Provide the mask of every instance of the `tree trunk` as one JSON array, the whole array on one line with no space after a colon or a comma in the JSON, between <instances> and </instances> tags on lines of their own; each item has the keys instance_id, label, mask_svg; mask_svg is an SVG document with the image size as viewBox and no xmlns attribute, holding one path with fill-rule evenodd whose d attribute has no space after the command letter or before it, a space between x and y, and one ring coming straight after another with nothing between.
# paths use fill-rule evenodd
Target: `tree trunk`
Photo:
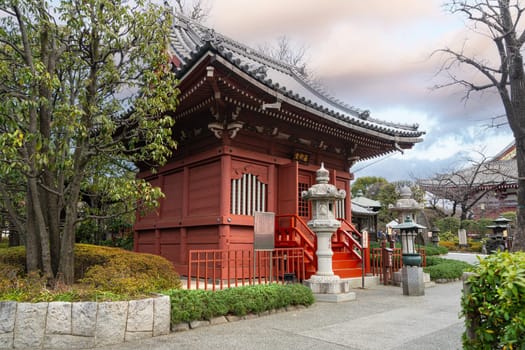
<instances>
[{"instance_id":1,"label":"tree trunk","mask_svg":"<svg viewBox=\"0 0 525 350\"><path fill-rule=\"evenodd\" d=\"M66 197L65 206L65 221L61 241L59 268L58 267L59 273L64 282L69 285L74 283L75 278L74 273L74 256L75 234L75 228L78 217L78 202L80 194L81 182L83 175L86 162L83 158L83 153L86 147L85 141L79 143L75 151L75 163L74 172L75 174L69 187L69 191Z\"/></svg>"},{"instance_id":2,"label":"tree trunk","mask_svg":"<svg viewBox=\"0 0 525 350\"><path fill-rule=\"evenodd\" d=\"M27 199L26 212L27 221L26 226L26 237L25 241L26 249L26 267L28 273L33 272L38 272L41 268L40 249L39 236L38 236L34 218L35 218L34 212L29 195L29 190L26 196Z\"/></svg>"},{"instance_id":3,"label":"tree trunk","mask_svg":"<svg viewBox=\"0 0 525 350\"><path fill-rule=\"evenodd\" d=\"M46 203L45 219L49 233L49 241L51 257L51 265L54 276L58 271L58 267L60 256L60 219L58 211L58 203L59 199L56 194L48 192L42 188L41 192L44 203ZM46 184L46 186L51 187L53 182L49 176L44 176Z\"/></svg>"},{"instance_id":4,"label":"tree trunk","mask_svg":"<svg viewBox=\"0 0 525 350\"><path fill-rule=\"evenodd\" d=\"M32 206L34 217L33 216L34 224L34 228L40 241L42 271L45 277L49 280L55 278L51 266L51 256L49 242L49 237L43 213L43 209L40 200L38 186L36 178L32 177L28 179L29 184L29 188L28 192L30 197L31 202L27 204Z\"/></svg>"},{"instance_id":5,"label":"tree trunk","mask_svg":"<svg viewBox=\"0 0 525 350\"><path fill-rule=\"evenodd\" d=\"M524 229L525 221L525 153L524 149L525 127L525 74L523 64L523 58L521 54L521 44L516 37L516 29L513 25L510 5L508 0L500 0L498 3L501 13L501 22L506 30L504 38L507 50L503 55L508 61L501 64L508 64L509 80L509 89L507 92L507 86L500 86L499 91L508 119L510 127L514 134L516 147L516 155L518 170L517 219L517 226L514 238L514 242L513 251L525 250L525 233Z\"/></svg>"},{"instance_id":6,"label":"tree trunk","mask_svg":"<svg viewBox=\"0 0 525 350\"><path fill-rule=\"evenodd\" d=\"M512 251L525 251L525 206L524 208L525 200L525 150L524 148L525 144L524 140L525 134L520 139L516 138L516 154L518 169L518 178L519 176L518 185L519 183L517 195L518 199L517 216L517 226L514 233L513 240Z\"/></svg>"}]
</instances>

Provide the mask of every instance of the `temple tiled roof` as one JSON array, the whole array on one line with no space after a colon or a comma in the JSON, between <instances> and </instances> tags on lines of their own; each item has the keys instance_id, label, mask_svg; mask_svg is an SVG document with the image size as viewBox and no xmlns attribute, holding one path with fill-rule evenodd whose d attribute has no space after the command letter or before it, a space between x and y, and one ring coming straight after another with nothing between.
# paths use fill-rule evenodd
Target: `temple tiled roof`
<instances>
[{"instance_id":1,"label":"temple tiled roof","mask_svg":"<svg viewBox=\"0 0 525 350\"><path fill-rule=\"evenodd\" d=\"M358 196L353 198L352 199L352 205L356 204L367 208L379 208L381 207L381 203L379 201L373 200L362 196Z\"/></svg>"},{"instance_id":2,"label":"temple tiled roof","mask_svg":"<svg viewBox=\"0 0 525 350\"><path fill-rule=\"evenodd\" d=\"M414 143L422 141L420 137L425 133L418 130L418 124L410 125L392 123L378 120L371 117L369 111L360 109L349 105L335 98L329 94L318 84L311 80L296 67L276 60L262 53L221 34L199 23L180 15L176 14L171 37L171 53L178 59L177 73L181 79L202 56L211 51L218 55L254 79L282 95L319 112L327 119L335 120L344 127L365 129L383 135L387 135L395 140L399 137L405 142Z\"/></svg>"},{"instance_id":3,"label":"temple tiled roof","mask_svg":"<svg viewBox=\"0 0 525 350\"><path fill-rule=\"evenodd\" d=\"M353 215L370 216L378 215L377 214L377 212L368 209L352 201L352 203L351 210Z\"/></svg>"}]
</instances>

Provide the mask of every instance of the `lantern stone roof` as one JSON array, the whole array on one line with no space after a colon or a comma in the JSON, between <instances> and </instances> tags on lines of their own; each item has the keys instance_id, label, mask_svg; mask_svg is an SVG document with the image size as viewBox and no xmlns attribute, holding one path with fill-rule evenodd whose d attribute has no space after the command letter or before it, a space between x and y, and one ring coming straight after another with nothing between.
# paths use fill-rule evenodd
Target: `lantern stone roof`
<instances>
[{"instance_id":1,"label":"lantern stone roof","mask_svg":"<svg viewBox=\"0 0 525 350\"><path fill-rule=\"evenodd\" d=\"M403 223L395 225L392 226L393 229L400 229L398 230L406 229L404 230L411 229L424 229L427 227L418 224L412 221L413 220L409 217L407 217Z\"/></svg>"},{"instance_id":2,"label":"lantern stone roof","mask_svg":"<svg viewBox=\"0 0 525 350\"><path fill-rule=\"evenodd\" d=\"M510 222L512 222L513 221L502 216L499 216L497 219L493 220L494 225L489 225L485 227L487 228L507 228Z\"/></svg>"},{"instance_id":3,"label":"lantern stone roof","mask_svg":"<svg viewBox=\"0 0 525 350\"><path fill-rule=\"evenodd\" d=\"M355 144L359 144L364 139L375 139L366 151L357 152L360 161L399 150L411 148L414 144L422 141L421 137L426 132L418 130L418 124L409 125L382 121L371 117L370 112L350 105L333 97L317 83L310 79L299 68L277 60L219 33L199 23L176 13L173 27L170 38L170 52L178 77L182 81L190 75L195 66L207 58L212 62L220 63L258 88L274 97L273 103L268 103L268 108L279 107L283 104L290 106L334 126L333 134L352 133L352 137L346 136ZM260 110L265 111L265 104L260 104ZM181 99L186 98L183 92Z\"/></svg>"},{"instance_id":4,"label":"lantern stone roof","mask_svg":"<svg viewBox=\"0 0 525 350\"><path fill-rule=\"evenodd\" d=\"M397 212L410 211L420 210L423 208L424 204L418 202L412 198L412 193L411 189L407 186L403 186L400 190L400 197L394 205L389 205L389 210L392 211L399 211Z\"/></svg>"}]
</instances>

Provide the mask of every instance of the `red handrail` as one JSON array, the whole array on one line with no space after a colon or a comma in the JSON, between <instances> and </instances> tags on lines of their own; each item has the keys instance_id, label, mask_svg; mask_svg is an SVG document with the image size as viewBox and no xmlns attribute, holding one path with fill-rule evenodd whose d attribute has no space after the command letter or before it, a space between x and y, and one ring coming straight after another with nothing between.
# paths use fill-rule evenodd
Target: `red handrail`
<instances>
[{"instance_id":1,"label":"red handrail","mask_svg":"<svg viewBox=\"0 0 525 350\"><path fill-rule=\"evenodd\" d=\"M305 249L304 253L308 261L317 269L317 261L315 253L316 249L317 238L315 234L302 219L302 218L294 214L288 214L284 215L276 215L276 231L275 239L276 243L291 242L296 242L301 247ZM286 220L284 223L282 219Z\"/></svg>"},{"instance_id":2,"label":"red handrail","mask_svg":"<svg viewBox=\"0 0 525 350\"><path fill-rule=\"evenodd\" d=\"M341 222L341 227L337 231L336 237L337 241L343 243L346 249L354 255L360 260L362 261L363 257L363 247L360 242L359 242L354 238L354 234L358 236L362 239L362 234L354 227L355 226L346 220L346 219L341 218L337 219ZM356 252L355 247L360 253ZM343 239L340 238L343 237Z\"/></svg>"}]
</instances>

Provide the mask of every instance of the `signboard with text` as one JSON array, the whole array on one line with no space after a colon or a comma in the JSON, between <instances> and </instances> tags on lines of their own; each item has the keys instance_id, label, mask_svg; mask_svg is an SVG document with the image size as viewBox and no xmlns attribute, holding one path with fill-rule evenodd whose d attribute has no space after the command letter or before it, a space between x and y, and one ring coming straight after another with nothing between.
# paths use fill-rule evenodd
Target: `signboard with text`
<instances>
[{"instance_id":1,"label":"signboard with text","mask_svg":"<svg viewBox=\"0 0 525 350\"><path fill-rule=\"evenodd\" d=\"M254 212L254 250L273 250L274 248L275 219L275 213L269 212Z\"/></svg>"}]
</instances>

